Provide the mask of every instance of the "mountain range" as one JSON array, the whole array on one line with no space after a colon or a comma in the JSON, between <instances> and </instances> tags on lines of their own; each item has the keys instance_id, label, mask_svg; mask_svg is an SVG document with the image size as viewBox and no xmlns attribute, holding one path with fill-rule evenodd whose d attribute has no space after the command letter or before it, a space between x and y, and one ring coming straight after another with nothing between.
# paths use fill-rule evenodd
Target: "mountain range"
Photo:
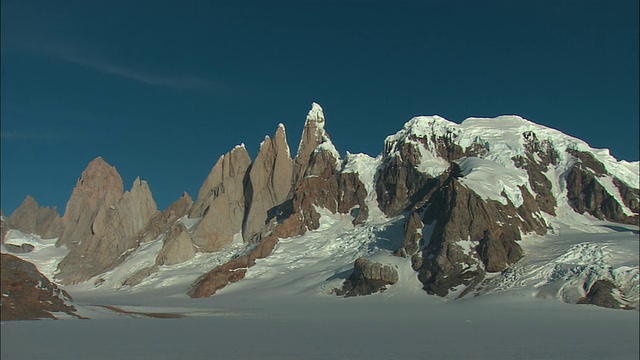
<instances>
[{"instance_id":1,"label":"mountain range","mask_svg":"<svg viewBox=\"0 0 640 360\"><path fill-rule=\"evenodd\" d=\"M309 276L295 265L312 253L322 265L323 277L311 286L333 296L356 296L389 291L407 281L417 281L424 294L453 299L504 291L536 282L537 294L575 303L589 303L612 308L638 308L638 262L619 264L595 242L570 244L557 257L545 257L521 245L529 239L552 245L555 235L569 229L587 237L611 229L636 234L630 256L637 259L637 231L640 220L639 162L616 161L607 150L593 149L583 141L517 116L470 118L458 124L435 115L411 118L398 132L385 138L380 155L339 153L328 134L322 108L314 103L308 114L295 156L291 155L284 124L278 124L273 137L266 136L253 160L242 143L217 159L194 200L186 193L163 211L158 209L147 181L137 178L127 191L116 168L99 157L90 162L78 180L61 218L55 208L40 207L30 195L10 216L2 215L2 249L19 257L2 263L3 284L2 313L10 313L5 301L18 293L4 286L6 273L8 283L37 275L7 271L5 266L21 259L33 261L43 275L51 279L50 296L71 303L71 297L55 284L73 294L73 289L119 289L125 291L163 287L172 276L182 279L178 292L193 298L210 297L237 282L258 278L269 269ZM309 241L301 252L282 252L297 241ZM286 261L287 267L276 267L277 261ZM39 252L51 254L46 257L30 256Z\"/></svg>"}]
</instances>

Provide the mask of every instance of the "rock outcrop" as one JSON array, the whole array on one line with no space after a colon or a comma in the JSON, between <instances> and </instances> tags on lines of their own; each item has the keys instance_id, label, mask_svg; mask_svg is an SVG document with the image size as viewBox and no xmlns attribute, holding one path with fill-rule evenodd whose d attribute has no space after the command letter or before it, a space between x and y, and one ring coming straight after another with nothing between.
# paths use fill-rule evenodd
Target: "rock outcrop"
<instances>
[{"instance_id":1,"label":"rock outcrop","mask_svg":"<svg viewBox=\"0 0 640 360\"><path fill-rule=\"evenodd\" d=\"M551 215L555 215L555 209L557 205L556 200L551 192L552 184L545 174L549 170L549 166L558 164L559 155L552 145L549 140L539 140L535 132L531 131L526 131L522 134L524 142L525 156L518 155L512 158L515 166L526 170L529 184L535 195L535 199L538 204L539 209Z\"/></svg>"},{"instance_id":2,"label":"rock outcrop","mask_svg":"<svg viewBox=\"0 0 640 360\"><path fill-rule=\"evenodd\" d=\"M412 211L405 221L403 242L401 248L395 252L396 255L404 257L411 257L418 252L419 248L419 244L423 237L422 230L424 226L420 218L419 212L415 211Z\"/></svg>"},{"instance_id":3,"label":"rock outcrop","mask_svg":"<svg viewBox=\"0 0 640 360\"><path fill-rule=\"evenodd\" d=\"M576 303L581 304L589 304L607 308L618 309L622 308L620 303L614 296L614 292L618 289L610 280L596 280L590 288L585 288L585 291L588 291L585 297L581 299Z\"/></svg>"},{"instance_id":4,"label":"rock outcrop","mask_svg":"<svg viewBox=\"0 0 640 360\"><path fill-rule=\"evenodd\" d=\"M247 209L243 229L243 237L246 242L256 242L261 239L260 232L264 229L268 219L275 216L275 208L286 200L291 190L292 184L293 166L284 126L280 123L272 140L268 135L261 145L257 156L251 167L245 189L245 196L247 200Z\"/></svg>"},{"instance_id":5,"label":"rock outcrop","mask_svg":"<svg viewBox=\"0 0 640 360\"><path fill-rule=\"evenodd\" d=\"M188 231L184 225L178 223L171 227L171 228L163 241L163 248L157 256L156 259L156 265L172 265L184 262L194 257L196 252L195 248L193 245L191 237Z\"/></svg>"},{"instance_id":6,"label":"rock outcrop","mask_svg":"<svg viewBox=\"0 0 640 360\"><path fill-rule=\"evenodd\" d=\"M567 152L578 159L577 163L570 169L566 177L567 199L575 211L581 214L586 213L593 215L597 218L611 221L638 225L640 223L638 193L638 189L634 189L607 172L606 167L591 154L586 152L568 149ZM614 185L620 193L622 200L622 204L605 187L602 182L606 180L611 177ZM632 214L625 212L623 205L631 210Z\"/></svg>"},{"instance_id":7,"label":"rock outcrop","mask_svg":"<svg viewBox=\"0 0 640 360\"><path fill-rule=\"evenodd\" d=\"M245 204L244 184L251 160L247 151L244 146L237 146L233 150L219 158L201 188L196 201L189 214L190 218L201 218L200 222L192 233L193 242L197 249L204 252L218 251L233 241L234 235L242 232L242 224L246 209Z\"/></svg>"},{"instance_id":8,"label":"rock outcrop","mask_svg":"<svg viewBox=\"0 0 640 360\"><path fill-rule=\"evenodd\" d=\"M123 185L120 177L116 170L98 157L88 165L73 192L63 219L65 226L65 231L57 243L67 245L70 251L58 266L59 272L57 277L63 284L72 284L84 281L116 266L123 261L127 252L138 246L138 240L148 223L157 213L157 207L146 182L139 179L135 180L130 191L122 192Z\"/></svg>"},{"instance_id":9,"label":"rock outcrop","mask_svg":"<svg viewBox=\"0 0 640 360\"><path fill-rule=\"evenodd\" d=\"M64 313L77 318L81 318L76 313L75 307L70 303L72 299L67 292L59 288L37 270L36 266L15 256L2 253L0 264L0 278L2 293L0 300L0 317L1 321L19 320L56 319L55 313Z\"/></svg>"},{"instance_id":10,"label":"rock outcrop","mask_svg":"<svg viewBox=\"0 0 640 360\"><path fill-rule=\"evenodd\" d=\"M51 208L47 207L40 207L37 203L31 196L27 196L18 208L12 214L9 218L9 223L11 227L27 234L36 234L45 239L51 239L60 237L64 229L62 221L55 207Z\"/></svg>"},{"instance_id":11,"label":"rock outcrop","mask_svg":"<svg viewBox=\"0 0 640 360\"><path fill-rule=\"evenodd\" d=\"M427 225L435 223L431 237L423 252L420 260L414 263L419 273L419 278L428 293L446 296L450 290L461 285L466 287L481 281L485 272L499 272L520 259L523 253L516 241L521 239L521 233L531 233L545 234L547 230L546 224L542 218L534 215L539 211L534 198L524 187L520 188L525 200L521 206L516 208L511 202L506 205L494 200L484 200L457 180L455 165L444 182L425 202L428 206L424 214L423 223Z\"/></svg>"},{"instance_id":12,"label":"rock outcrop","mask_svg":"<svg viewBox=\"0 0 640 360\"><path fill-rule=\"evenodd\" d=\"M147 224L144 230L140 234L136 242L140 244L155 240L175 224L178 219L188 214L193 204L193 200L185 191L180 198L172 203L169 207L160 213L156 213Z\"/></svg>"},{"instance_id":13,"label":"rock outcrop","mask_svg":"<svg viewBox=\"0 0 640 360\"><path fill-rule=\"evenodd\" d=\"M395 284L398 280L398 274L394 267L375 262L362 258L358 258L354 263L354 271L344 283L342 288L336 290L336 295L348 297L363 295L369 295L377 292L386 290L386 286Z\"/></svg>"},{"instance_id":14,"label":"rock outcrop","mask_svg":"<svg viewBox=\"0 0 640 360\"><path fill-rule=\"evenodd\" d=\"M278 237L274 235L270 235L265 238L252 250L248 253L216 267L196 280L186 294L193 298L198 298L209 297L215 294L219 290L227 285L238 281L244 278L248 268L254 265L256 260L268 256L274 249L278 241Z\"/></svg>"}]
</instances>

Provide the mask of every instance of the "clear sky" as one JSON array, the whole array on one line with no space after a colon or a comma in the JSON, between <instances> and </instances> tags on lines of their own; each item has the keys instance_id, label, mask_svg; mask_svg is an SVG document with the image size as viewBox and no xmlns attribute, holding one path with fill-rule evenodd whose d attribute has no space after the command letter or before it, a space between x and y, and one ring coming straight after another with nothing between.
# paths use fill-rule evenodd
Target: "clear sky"
<instances>
[{"instance_id":1,"label":"clear sky","mask_svg":"<svg viewBox=\"0 0 640 360\"><path fill-rule=\"evenodd\" d=\"M639 86L638 61L638 0L574 0L332 1L226 1L224 6L215 1L74 1L1 0L1 208L9 215L29 193L42 205L64 207L81 172L92 159L99 155L119 170L128 189L137 175L148 181L160 209L164 209L186 190L193 198L218 157L240 143L245 143L252 157L266 134L273 135L279 122L285 123L290 146L295 152L306 114L314 100L323 106L327 120L326 128L338 150L379 155L385 136L397 132L412 116L437 114L458 123L470 116L490 117L513 113L583 139L593 147L608 148L617 159L638 160Z\"/></svg>"}]
</instances>

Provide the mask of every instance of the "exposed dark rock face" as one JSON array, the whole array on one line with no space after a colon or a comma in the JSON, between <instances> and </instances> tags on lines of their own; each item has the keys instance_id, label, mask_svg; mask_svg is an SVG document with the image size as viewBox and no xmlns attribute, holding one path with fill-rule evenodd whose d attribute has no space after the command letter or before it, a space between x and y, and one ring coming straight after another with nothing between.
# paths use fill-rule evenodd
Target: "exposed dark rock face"
<instances>
[{"instance_id":1,"label":"exposed dark rock face","mask_svg":"<svg viewBox=\"0 0 640 360\"><path fill-rule=\"evenodd\" d=\"M35 265L9 254L1 254L0 271L2 294L0 306L1 321L17 320L57 319L53 313L60 312L79 318L74 307L68 303L72 301L70 295L59 288L37 270Z\"/></svg>"},{"instance_id":2,"label":"exposed dark rock face","mask_svg":"<svg viewBox=\"0 0 640 360\"><path fill-rule=\"evenodd\" d=\"M406 144L385 144L385 155L398 150L398 155L388 158L385 162L379 173L379 177L376 184L376 188L378 203L380 208L387 216L391 217L399 215L410 207L431 190L437 186L438 180L426 174L419 171L417 167L420 163L420 153L415 144L410 143Z\"/></svg>"},{"instance_id":3,"label":"exposed dark rock face","mask_svg":"<svg viewBox=\"0 0 640 360\"><path fill-rule=\"evenodd\" d=\"M589 290L584 299L580 299L577 303L580 304L589 304L607 308L618 309L622 308L622 307L619 301L614 298L614 291L618 288L613 283L608 280L596 280L589 289L586 288L587 284L585 284L585 291Z\"/></svg>"},{"instance_id":4,"label":"exposed dark rock face","mask_svg":"<svg viewBox=\"0 0 640 360\"><path fill-rule=\"evenodd\" d=\"M551 192L552 186L551 181L543 174L549 170L549 165L556 165L558 162L558 154L548 140L540 141L535 133L531 131L527 131L523 133L524 140L525 156L517 156L512 159L516 167L526 170L528 175L529 183L535 194L535 199L540 209L548 214L555 215L556 200Z\"/></svg>"},{"instance_id":5,"label":"exposed dark rock face","mask_svg":"<svg viewBox=\"0 0 640 360\"><path fill-rule=\"evenodd\" d=\"M394 284L398 281L398 273L392 266L370 261L363 258L358 258L354 263L354 268L353 272L350 276L344 283L342 289L337 289L336 294L340 296L350 297L352 296L367 295L386 290L386 286Z\"/></svg>"},{"instance_id":6,"label":"exposed dark rock face","mask_svg":"<svg viewBox=\"0 0 640 360\"><path fill-rule=\"evenodd\" d=\"M419 278L428 293L446 296L451 289L461 285L468 286L480 280L484 275L484 271L493 272L501 271L522 257L522 250L516 241L521 239L521 231L542 234L546 233L546 225L542 219L533 215L538 212L537 203L524 187L520 187L525 200L523 204L517 208L510 203L504 205L497 201L482 199L472 191L459 183L455 176L456 171L452 169L449 176L428 201L428 205L422 223L429 224L436 222L431 238L421 255L421 259L412 259L419 272Z\"/></svg>"},{"instance_id":7,"label":"exposed dark rock face","mask_svg":"<svg viewBox=\"0 0 640 360\"><path fill-rule=\"evenodd\" d=\"M610 221L633 224L639 224L639 219L637 213L633 216L629 216L624 213L621 205L617 202L613 196L609 194L597 179L597 175L586 169L582 163L578 163L571 168L566 177L567 191L567 196L569 203L574 209L578 213L582 214L586 212L600 219L605 219ZM633 198L634 190L637 192L637 189L632 189L618 181L622 186L625 191L624 199L626 194L627 202L631 205L637 204L637 198ZM599 168L592 163L591 166Z\"/></svg>"},{"instance_id":8,"label":"exposed dark rock face","mask_svg":"<svg viewBox=\"0 0 640 360\"><path fill-rule=\"evenodd\" d=\"M590 153L573 149L567 149L566 152L579 160L584 166L592 171L595 175L599 176L603 176L608 174L604 165L599 161Z\"/></svg>"},{"instance_id":9,"label":"exposed dark rock face","mask_svg":"<svg viewBox=\"0 0 640 360\"><path fill-rule=\"evenodd\" d=\"M410 213L405 222L404 229L404 238L403 243L400 249L395 252L395 255L406 257L410 257L417 253L419 249L419 243L422 239L422 229L424 225L420 219L420 214L416 211Z\"/></svg>"},{"instance_id":10,"label":"exposed dark rock face","mask_svg":"<svg viewBox=\"0 0 640 360\"><path fill-rule=\"evenodd\" d=\"M58 238L62 234L64 227L61 219L55 207L51 208L47 207L40 207L37 203L31 196L27 196L18 208L12 214L9 219L12 228L16 229L24 233L31 234L37 234L46 239Z\"/></svg>"},{"instance_id":11,"label":"exposed dark rock face","mask_svg":"<svg viewBox=\"0 0 640 360\"><path fill-rule=\"evenodd\" d=\"M613 178L613 183L618 189L625 205L634 213L640 213L640 190L632 188L623 182L616 178Z\"/></svg>"},{"instance_id":12,"label":"exposed dark rock face","mask_svg":"<svg viewBox=\"0 0 640 360\"><path fill-rule=\"evenodd\" d=\"M255 260L263 258L270 255L278 241L278 236L272 235L265 238L252 250L247 254L234 259L219 266L198 278L186 294L193 298L199 298L213 296L215 292L229 284L236 282L244 278L247 269L255 264Z\"/></svg>"},{"instance_id":13,"label":"exposed dark rock face","mask_svg":"<svg viewBox=\"0 0 640 360\"><path fill-rule=\"evenodd\" d=\"M357 206L357 213L354 218L353 223L355 225L360 225L368 218L369 210L366 202L367 192L365 187L357 173L341 173L337 175L338 188L339 192L336 197L338 205L337 212L344 214L348 213L354 206Z\"/></svg>"}]
</instances>

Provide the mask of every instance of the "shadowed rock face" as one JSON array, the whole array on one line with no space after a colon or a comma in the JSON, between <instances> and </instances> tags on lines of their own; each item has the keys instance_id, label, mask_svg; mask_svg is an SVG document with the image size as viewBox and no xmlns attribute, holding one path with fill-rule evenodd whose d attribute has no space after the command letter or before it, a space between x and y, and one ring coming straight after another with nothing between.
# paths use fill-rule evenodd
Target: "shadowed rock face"
<instances>
[{"instance_id":1,"label":"shadowed rock face","mask_svg":"<svg viewBox=\"0 0 640 360\"><path fill-rule=\"evenodd\" d=\"M135 180L130 191L122 193L122 181L116 170L98 157L88 165L73 192L63 219L65 226L65 231L58 244L67 245L70 251L58 266L59 271L58 279L65 284L72 284L84 281L116 266L124 260L124 253L136 247L143 231L151 218L157 214L157 207L146 182L139 179Z\"/></svg>"},{"instance_id":2,"label":"shadowed rock face","mask_svg":"<svg viewBox=\"0 0 640 360\"><path fill-rule=\"evenodd\" d=\"M420 281L425 285L425 291L445 297L451 289L460 285L468 286L481 280L484 275L484 271L495 272L501 271L521 258L522 250L516 241L521 239L521 232L535 232L539 234L546 234L546 225L541 218L533 216L538 210L536 201L523 186L521 190L525 199L523 205L517 208L511 204L504 205L496 201L482 199L473 192L459 183L454 176L450 176L428 201L429 206L425 213L423 222L429 225L435 221L433 232L428 244L422 253L421 263L418 268Z\"/></svg>"},{"instance_id":3,"label":"shadowed rock face","mask_svg":"<svg viewBox=\"0 0 640 360\"><path fill-rule=\"evenodd\" d=\"M341 289L336 290L336 295L348 297L363 295L368 295L385 290L387 285L395 284L398 280L398 273L392 266L370 261L363 258L359 258L355 260L353 273L350 276L344 283Z\"/></svg>"},{"instance_id":4,"label":"shadowed rock face","mask_svg":"<svg viewBox=\"0 0 640 360\"><path fill-rule=\"evenodd\" d=\"M630 216L625 213L620 203L604 187L598 179L610 175L606 170L604 164L595 159L591 154L574 150L567 150L567 152L579 160L570 170L566 176L567 196L570 205L579 214L588 213L600 219L605 219L611 221L638 225L640 222L638 200L639 189L634 189L614 177L613 182L619 191L624 204L635 214Z\"/></svg>"},{"instance_id":5,"label":"shadowed rock face","mask_svg":"<svg viewBox=\"0 0 640 360\"><path fill-rule=\"evenodd\" d=\"M63 223L55 207L51 208L47 207L39 207L37 203L31 196L27 196L22 203L12 214L9 219L9 223L11 227L27 234L37 234L46 239L58 238L63 233Z\"/></svg>"},{"instance_id":6,"label":"shadowed rock face","mask_svg":"<svg viewBox=\"0 0 640 360\"><path fill-rule=\"evenodd\" d=\"M53 313L62 312L75 317L80 317L75 314L76 310L72 305L68 304L72 300L69 294L59 288L37 270L35 265L9 254L1 254L0 271L0 277L2 292L0 311L2 321L17 320L56 319Z\"/></svg>"},{"instance_id":7,"label":"shadowed rock face","mask_svg":"<svg viewBox=\"0 0 640 360\"><path fill-rule=\"evenodd\" d=\"M615 299L614 292L617 288L614 284L607 280L596 280L590 288L586 289L588 292L585 297L577 302L579 304L589 304L607 308L618 309L622 308L622 307L619 301Z\"/></svg>"},{"instance_id":8,"label":"shadowed rock face","mask_svg":"<svg viewBox=\"0 0 640 360\"><path fill-rule=\"evenodd\" d=\"M551 181L543 174L549 170L548 165L556 165L558 161L558 154L548 140L540 141L535 133L531 131L527 131L523 133L524 140L525 156L517 156L512 159L516 167L526 170L528 175L529 183L535 194L535 199L539 206L540 210L555 216L556 199L551 192L552 186Z\"/></svg>"},{"instance_id":9,"label":"shadowed rock face","mask_svg":"<svg viewBox=\"0 0 640 360\"><path fill-rule=\"evenodd\" d=\"M417 167L420 163L420 153L415 144L408 144L396 145L399 149L399 156L395 156L388 159L384 164L379 173L379 178L376 184L376 189L379 208L388 216L391 217L399 215L413 205L428 192L437 186L437 179L419 171ZM392 149L386 149L385 154L394 150Z\"/></svg>"},{"instance_id":10,"label":"shadowed rock face","mask_svg":"<svg viewBox=\"0 0 640 360\"><path fill-rule=\"evenodd\" d=\"M202 218L192 234L193 242L197 249L204 252L218 251L233 241L234 235L241 232L243 219L246 209L245 205L244 184L247 172L250 166L251 162L248 152L243 146L238 146L218 160L200 189L197 200L189 214L189 218Z\"/></svg>"},{"instance_id":11,"label":"shadowed rock face","mask_svg":"<svg viewBox=\"0 0 640 360\"><path fill-rule=\"evenodd\" d=\"M424 225L420 218L419 212L415 211L410 213L405 222L404 229L404 236L402 245L400 249L395 252L395 255L405 257L410 257L417 253L419 249L419 243L423 236L422 233L422 229Z\"/></svg>"}]
</instances>

